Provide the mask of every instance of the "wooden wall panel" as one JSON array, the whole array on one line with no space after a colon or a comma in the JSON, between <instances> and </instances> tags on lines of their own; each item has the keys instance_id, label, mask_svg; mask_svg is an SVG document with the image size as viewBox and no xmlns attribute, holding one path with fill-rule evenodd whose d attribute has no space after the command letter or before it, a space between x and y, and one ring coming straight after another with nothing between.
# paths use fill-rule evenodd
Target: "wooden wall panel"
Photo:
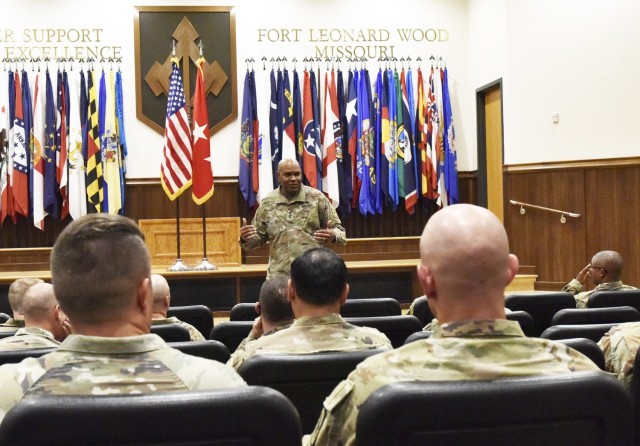
<instances>
[{"instance_id":1,"label":"wooden wall panel","mask_svg":"<svg viewBox=\"0 0 640 446\"><path fill-rule=\"evenodd\" d=\"M566 224L561 224L559 215L528 208L524 216L519 213L519 207L507 204L506 225L512 252L519 256L521 264L534 265L538 275L539 289L558 289L577 274L590 260L594 253L608 248L621 252L625 262L623 281L640 287L640 241L637 228L640 224L640 202L637 198L640 187L640 158L553 163L536 165L505 166L505 198L581 214L579 219L568 218Z\"/></svg>"},{"instance_id":2,"label":"wooden wall panel","mask_svg":"<svg viewBox=\"0 0 640 446\"><path fill-rule=\"evenodd\" d=\"M349 238L401 237L419 235L429 217L435 212L436 208L433 204L420 202L414 215L409 215L401 207L393 213L385 207L384 214L364 217L357 212L352 212L348 217L340 216ZM176 218L176 202L171 202L166 196L158 179L127 180L125 209L126 215L137 221L141 219L159 219ZM31 221L21 218L15 225L7 219L0 229L0 248L16 248L51 247L57 236L71 219L60 222L47 217L45 224L46 231L42 232L34 227ZM244 217L250 220L253 215L240 194L237 177L215 178L215 190L213 198L204 204L206 217ZM476 188L477 181L475 172L460 172L459 177L459 187L461 202L476 203ZM179 198L180 218L202 218L202 208L194 203L189 191Z\"/></svg>"}]
</instances>

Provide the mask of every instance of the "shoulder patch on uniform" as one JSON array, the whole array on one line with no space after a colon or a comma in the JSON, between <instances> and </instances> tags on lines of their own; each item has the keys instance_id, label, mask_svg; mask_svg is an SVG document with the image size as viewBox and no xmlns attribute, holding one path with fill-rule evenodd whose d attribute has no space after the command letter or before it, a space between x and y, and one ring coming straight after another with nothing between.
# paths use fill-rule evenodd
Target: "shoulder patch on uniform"
<instances>
[{"instance_id":1,"label":"shoulder patch on uniform","mask_svg":"<svg viewBox=\"0 0 640 446\"><path fill-rule=\"evenodd\" d=\"M339 383L329 396L324 400L323 405L327 411L331 411L335 408L353 391L354 385L352 381L348 380L344 380Z\"/></svg>"}]
</instances>

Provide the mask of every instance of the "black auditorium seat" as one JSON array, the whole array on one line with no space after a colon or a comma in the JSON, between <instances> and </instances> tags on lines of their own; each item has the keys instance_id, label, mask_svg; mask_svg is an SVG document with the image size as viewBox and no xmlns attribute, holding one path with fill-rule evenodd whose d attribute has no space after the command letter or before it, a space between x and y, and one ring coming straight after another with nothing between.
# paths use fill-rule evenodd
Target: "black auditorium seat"
<instances>
[{"instance_id":1,"label":"black auditorium seat","mask_svg":"<svg viewBox=\"0 0 640 446\"><path fill-rule=\"evenodd\" d=\"M394 349L402 345L408 336L416 332L422 331L423 326L416 316L408 315L400 315L398 316L370 317L357 317L345 318L346 321L354 325L372 327L377 329L388 337Z\"/></svg>"},{"instance_id":2,"label":"black auditorium seat","mask_svg":"<svg viewBox=\"0 0 640 446\"><path fill-rule=\"evenodd\" d=\"M233 353L241 342L248 336L251 331L253 325L253 321L230 321L226 322L223 322L213 327L209 338L215 340L222 342L228 349L230 353Z\"/></svg>"},{"instance_id":3,"label":"black auditorium seat","mask_svg":"<svg viewBox=\"0 0 640 446\"><path fill-rule=\"evenodd\" d=\"M578 351L586 356L594 362L600 369L605 370L605 359L603 351L600 348L595 341L585 338L570 338L566 339L558 339L555 341L566 345Z\"/></svg>"},{"instance_id":4,"label":"black auditorium seat","mask_svg":"<svg viewBox=\"0 0 640 446\"><path fill-rule=\"evenodd\" d=\"M84 444L99 445L135 445L139 446L186 445L242 445L299 446L301 441L300 421L294 406L281 393L269 388L253 386L244 388L202 391L156 393L143 395L92 396L67 396L59 395L28 398L23 400L7 414L0 427L0 444L18 446L39 446L50 445L67 446Z\"/></svg>"},{"instance_id":5,"label":"black auditorium seat","mask_svg":"<svg viewBox=\"0 0 640 446\"><path fill-rule=\"evenodd\" d=\"M601 372L579 372L560 375L473 381L404 382L390 384L375 391L360 408L356 428L356 441L357 445L398 446L436 444L485 446L506 445L533 446L544 445L619 446L632 444L633 429L630 397L622 385L615 379Z\"/></svg>"},{"instance_id":6,"label":"black auditorium seat","mask_svg":"<svg viewBox=\"0 0 640 446\"><path fill-rule=\"evenodd\" d=\"M401 315L401 307L399 303L396 299L388 297L383 297L381 298L369 298L347 299L345 303L340 310L340 314L344 317L360 317L383 316L394 316Z\"/></svg>"},{"instance_id":7,"label":"black auditorium seat","mask_svg":"<svg viewBox=\"0 0 640 446\"><path fill-rule=\"evenodd\" d=\"M633 369L634 372L631 379L630 392L633 403L633 412L635 431L636 445L640 445L640 372L636 372L640 370L640 355L636 353Z\"/></svg>"},{"instance_id":8,"label":"black auditorium seat","mask_svg":"<svg viewBox=\"0 0 640 446\"><path fill-rule=\"evenodd\" d=\"M554 340L574 338L586 338L598 342L602 337L606 333L613 327L619 324L616 323L610 323L606 324L590 324L568 325L557 325L549 327L542 333L540 337Z\"/></svg>"},{"instance_id":9,"label":"black auditorium seat","mask_svg":"<svg viewBox=\"0 0 640 446\"><path fill-rule=\"evenodd\" d=\"M160 325L151 325L151 333L155 334L161 337L166 342L177 342L190 341L191 337L188 329L178 324L164 324Z\"/></svg>"},{"instance_id":10,"label":"black auditorium seat","mask_svg":"<svg viewBox=\"0 0 640 446\"><path fill-rule=\"evenodd\" d=\"M215 340L207 340L203 341L170 342L168 342L169 346L187 354L213 360L223 363L226 363L230 358L230 354L228 349L222 342Z\"/></svg>"},{"instance_id":11,"label":"black auditorium seat","mask_svg":"<svg viewBox=\"0 0 640 446\"><path fill-rule=\"evenodd\" d=\"M248 384L271 387L285 395L294 405L298 411L301 420L303 433L311 433L320 415L323 402L341 380L345 379L351 371L355 369L356 365L368 357L386 350L384 349L372 349L350 352L328 352L299 355L275 354L255 355L248 358L238 371Z\"/></svg>"},{"instance_id":12,"label":"black auditorium seat","mask_svg":"<svg viewBox=\"0 0 640 446\"><path fill-rule=\"evenodd\" d=\"M203 336L206 339L209 335L213 326L213 315L209 307L202 305L189 305L187 306L176 306L168 308L168 317L176 317L182 321L190 324L196 328Z\"/></svg>"},{"instance_id":13,"label":"black auditorium seat","mask_svg":"<svg viewBox=\"0 0 640 446\"><path fill-rule=\"evenodd\" d=\"M13 331L9 331L11 332L0 332L0 339L1 339L12 336L16 333Z\"/></svg>"},{"instance_id":14,"label":"black auditorium seat","mask_svg":"<svg viewBox=\"0 0 640 446\"><path fill-rule=\"evenodd\" d=\"M618 323L640 321L640 312L632 306L621 306L619 307L596 308L576 309L564 309L557 312L552 319L551 325L595 324L604 323Z\"/></svg>"},{"instance_id":15,"label":"black auditorium seat","mask_svg":"<svg viewBox=\"0 0 640 446\"><path fill-rule=\"evenodd\" d=\"M4 323L8 321L11 318L8 314L4 313L0 313L0 323Z\"/></svg>"},{"instance_id":16,"label":"black auditorium seat","mask_svg":"<svg viewBox=\"0 0 640 446\"><path fill-rule=\"evenodd\" d=\"M406 339L404 343L405 345L409 343L423 339L428 339L435 332L431 331L420 331L412 334L408 337Z\"/></svg>"},{"instance_id":17,"label":"black auditorium seat","mask_svg":"<svg viewBox=\"0 0 640 446\"><path fill-rule=\"evenodd\" d=\"M38 357L56 350L56 347L47 347L45 348L22 349L16 350L0 350L0 365L11 363L16 363L20 362L24 359L30 357Z\"/></svg>"},{"instance_id":18,"label":"black auditorium seat","mask_svg":"<svg viewBox=\"0 0 640 446\"><path fill-rule=\"evenodd\" d=\"M420 321L423 327L427 325L434 317L429 306L427 297L423 295L415 299L413 303L413 315L417 317Z\"/></svg>"},{"instance_id":19,"label":"black auditorium seat","mask_svg":"<svg viewBox=\"0 0 640 446\"><path fill-rule=\"evenodd\" d=\"M619 307L620 306L631 306L640 311L640 290L623 290L619 291L597 291L591 294L587 303L587 308Z\"/></svg>"},{"instance_id":20,"label":"black auditorium seat","mask_svg":"<svg viewBox=\"0 0 640 446\"><path fill-rule=\"evenodd\" d=\"M529 313L525 311L520 310L518 311L513 311L506 313L506 319L509 320L518 322L525 336L532 337L537 335L535 325L534 319Z\"/></svg>"},{"instance_id":21,"label":"black auditorium seat","mask_svg":"<svg viewBox=\"0 0 640 446\"><path fill-rule=\"evenodd\" d=\"M238 303L231 308L229 315L229 321L254 321L255 318L259 316L255 309L255 303Z\"/></svg>"},{"instance_id":22,"label":"black auditorium seat","mask_svg":"<svg viewBox=\"0 0 640 446\"><path fill-rule=\"evenodd\" d=\"M538 293L516 294L508 295L505 299L505 306L513 311L526 311L532 316L535 324L535 336L539 336L543 331L551 325L551 321L553 316L556 312L565 308L576 308L575 297L568 292L558 292L556 293Z\"/></svg>"}]
</instances>

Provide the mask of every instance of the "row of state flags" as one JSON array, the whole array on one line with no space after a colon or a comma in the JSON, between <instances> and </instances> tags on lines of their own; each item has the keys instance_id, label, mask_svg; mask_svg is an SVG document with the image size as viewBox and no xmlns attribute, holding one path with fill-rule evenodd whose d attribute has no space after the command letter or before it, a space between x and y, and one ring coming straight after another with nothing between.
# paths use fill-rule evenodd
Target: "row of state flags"
<instances>
[{"instance_id":1,"label":"row of state flags","mask_svg":"<svg viewBox=\"0 0 640 446\"><path fill-rule=\"evenodd\" d=\"M432 66L427 79L418 67L415 83L412 70L380 68L372 79L367 68L349 70L327 69L324 73L323 91L319 91L322 80L320 70L305 69L301 76L294 68L291 78L287 69L264 71L265 76L257 76L254 70L247 69L244 81L241 124L239 185L247 205L254 208L266 194L278 186L277 165L281 159L297 159L302 169L304 183L324 192L334 207L346 216L355 208L363 215L381 214L385 207L395 210L401 206L410 214L414 213L419 200L433 200L439 207L459 202L455 139L447 67ZM269 96L269 101L258 104L257 91Z\"/></svg>"},{"instance_id":2,"label":"row of state flags","mask_svg":"<svg viewBox=\"0 0 640 446\"><path fill-rule=\"evenodd\" d=\"M44 230L46 216L62 220L68 216L75 219L92 212L124 213L127 146L124 125L124 107L122 89L122 78L120 70L64 70L51 71L47 70L6 70L0 74L0 224L8 217L15 223L19 216L32 219L35 227Z\"/></svg>"},{"instance_id":3,"label":"row of state flags","mask_svg":"<svg viewBox=\"0 0 640 446\"><path fill-rule=\"evenodd\" d=\"M189 108L186 101L182 77L180 71L177 58L173 58L170 78L165 127L165 134L160 176L163 189L172 202L191 186L193 200L199 205L204 203L214 194L214 187L210 139L209 123L203 72L202 66L205 61L202 57L197 62L198 67L193 104L193 126L189 120Z\"/></svg>"}]
</instances>

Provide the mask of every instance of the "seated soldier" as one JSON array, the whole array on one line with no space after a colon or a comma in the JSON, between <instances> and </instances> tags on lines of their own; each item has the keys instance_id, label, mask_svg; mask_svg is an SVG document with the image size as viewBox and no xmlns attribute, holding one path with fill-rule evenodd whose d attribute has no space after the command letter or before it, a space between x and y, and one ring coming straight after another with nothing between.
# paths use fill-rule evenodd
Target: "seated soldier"
<instances>
[{"instance_id":1,"label":"seated soldier","mask_svg":"<svg viewBox=\"0 0 640 446\"><path fill-rule=\"evenodd\" d=\"M25 327L22 311L22 301L27 290L32 286L44 282L42 279L36 278L21 278L16 280L10 285L8 293L8 299L13 313L13 317L0 325L0 333L14 333L19 329Z\"/></svg>"},{"instance_id":2,"label":"seated soldier","mask_svg":"<svg viewBox=\"0 0 640 446\"><path fill-rule=\"evenodd\" d=\"M245 344L244 350L234 357L232 363L237 370L246 359L255 354L281 353L290 354L306 354L331 351L351 351L380 348L390 348L391 344L388 338L376 329L368 327L360 327L347 323L339 314L341 306L347 298L349 291L347 280L347 269L343 260L332 250L325 248L314 248L302 254L293 261L291 267L291 277L288 284L288 295L296 320L290 327Z\"/></svg>"},{"instance_id":3,"label":"seated soldier","mask_svg":"<svg viewBox=\"0 0 640 446\"><path fill-rule=\"evenodd\" d=\"M141 394L170 391L202 390L246 386L245 382L232 368L215 361L184 354L170 347L158 336L150 333L153 298L152 294L150 256L144 241L144 235L133 220L117 215L100 213L86 215L70 223L57 238L51 253L51 274L55 295L73 327L73 331L55 351L37 359L28 358L19 363L0 366L0 421L10 409L22 399L45 395L90 395Z\"/></svg>"},{"instance_id":4,"label":"seated soldier","mask_svg":"<svg viewBox=\"0 0 640 446\"><path fill-rule=\"evenodd\" d=\"M623 284L620 279L622 271L623 263L621 255L615 251L600 251L594 255L590 263L583 268L578 274L576 278L572 280L563 287L562 291L569 292L575 296L577 308L587 308L588 299L591 294L597 291L603 291L637 289L634 287ZM595 286L594 290L586 291L582 291L588 276L592 281Z\"/></svg>"},{"instance_id":5,"label":"seated soldier","mask_svg":"<svg viewBox=\"0 0 640 446\"><path fill-rule=\"evenodd\" d=\"M227 363L236 369L235 363L237 359L245 354L247 344L258 339L263 336L268 336L280 330L290 327L294 320L294 315L288 297L288 277L283 275L273 275L262 284L258 301L255 305L256 312L259 316L255 320L250 334L239 345Z\"/></svg>"},{"instance_id":6,"label":"seated soldier","mask_svg":"<svg viewBox=\"0 0 640 446\"><path fill-rule=\"evenodd\" d=\"M617 378L630 390L634 371L634 365L636 354L640 345L640 322L629 322L622 323L612 328L602 337L598 343L604 354L606 371L616 374Z\"/></svg>"},{"instance_id":7,"label":"seated soldier","mask_svg":"<svg viewBox=\"0 0 640 446\"><path fill-rule=\"evenodd\" d=\"M47 283L39 283L29 288L25 294L22 304L22 313L24 317L25 327L20 329L11 337L0 339L0 350L12 350L37 348L58 347L67 335L64 324L66 317L61 310L54 293L53 286Z\"/></svg>"},{"instance_id":8,"label":"seated soldier","mask_svg":"<svg viewBox=\"0 0 640 446\"><path fill-rule=\"evenodd\" d=\"M365 360L327 397L317 425L311 435L304 438L304 444L319 445L352 445L356 443L356 423L359 408L374 391L391 382L483 379L568 373L580 370L599 370L597 366L582 354L568 347L550 340L525 337L518 322L505 320L504 290L518 272L518 259L509 252L507 235L502 224L494 214L483 208L465 204L458 204L441 209L429 219L420 241L421 264L417 268L417 276L440 323L432 336L371 357Z\"/></svg>"},{"instance_id":9,"label":"seated soldier","mask_svg":"<svg viewBox=\"0 0 640 446\"><path fill-rule=\"evenodd\" d=\"M202 341L206 338L192 325L180 320L176 317L167 317L171 301L169 284L163 276L158 274L151 274L153 293L153 306L152 325L179 324L188 330L190 335L190 340L195 341Z\"/></svg>"}]
</instances>

